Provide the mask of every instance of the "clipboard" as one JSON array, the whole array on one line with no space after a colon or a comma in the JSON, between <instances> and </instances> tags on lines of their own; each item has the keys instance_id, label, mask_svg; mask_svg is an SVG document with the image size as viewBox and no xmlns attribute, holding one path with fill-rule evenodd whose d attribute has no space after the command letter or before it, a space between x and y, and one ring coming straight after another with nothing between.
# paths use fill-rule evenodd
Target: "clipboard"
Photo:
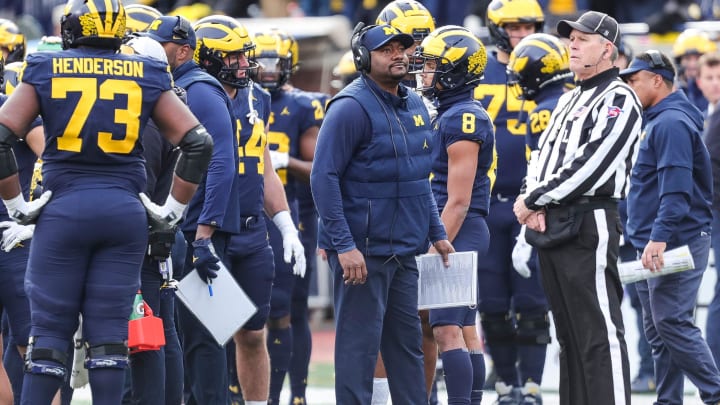
<instances>
[{"instance_id":1,"label":"clipboard","mask_svg":"<svg viewBox=\"0 0 720 405\"><path fill-rule=\"evenodd\" d=\"M215 339L220 346L225 345L232 337L255 313L257 309L248 296L237 283L223 263L220 261L217 276L212 283L212 296L210 296L208 284L201 280L195 269L178 282L176 295L184 305L188 308Z\"/></svg>"},{"instance_id":2,"label":"clipboard","mask_svg":"<svg viewBox=\"0 0 720 405\"><path fill-rule=\"evenodd\" d=\"M439 254L425 254L416 257L419 273L418 310L466 306L475 307L477 303L477 281L477 251L467 251L465 252L456 252L449 255L450 267L445 267Z\"/></svg>"}]
</instances>

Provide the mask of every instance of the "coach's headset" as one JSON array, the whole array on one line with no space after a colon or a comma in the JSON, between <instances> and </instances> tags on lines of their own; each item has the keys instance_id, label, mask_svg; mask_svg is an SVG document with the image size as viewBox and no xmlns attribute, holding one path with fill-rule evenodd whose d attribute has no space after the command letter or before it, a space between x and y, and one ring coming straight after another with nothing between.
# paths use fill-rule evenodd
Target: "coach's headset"
<instances>
[{"instance_id":1,"label":"coach's headset","mask_svg":"<svg viewBox=\"0 0 720 405\"><path fill-rule=\"evenodd\" d=\"M366 25L362 22L359 22L354 29L351 40L351 48L353 57L353 61L358 72L369 73L371 68L371 54L367 47L363 45L364 36L368 31L377 25Z\"/></svg>"},{"instance_id":2,"label":"coach's headset","mask_svg":"<svg viewBox=\"0 0 720 405\"><path fill-rule=\"evenodd\" d=\"M656 50L652 49L645 52L651 59L649 64L651 69L663 69L668 70L668 66L662 58L661 54Z\"/></svg>"}]
</instances>

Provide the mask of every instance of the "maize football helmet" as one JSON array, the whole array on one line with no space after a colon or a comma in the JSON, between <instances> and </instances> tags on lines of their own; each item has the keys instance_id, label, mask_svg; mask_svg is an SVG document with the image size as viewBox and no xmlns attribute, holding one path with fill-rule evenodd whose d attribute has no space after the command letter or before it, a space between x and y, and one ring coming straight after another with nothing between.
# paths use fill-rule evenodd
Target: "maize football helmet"
<instances>
[{"instance_id":1,"label":"maize football helmet","mask_svg":"<svg viewBox=\"0 0 720 405\"><path fill-rule=\"evenodd\" d=\"M672 52L676 64L680 64L680 60L684 56L695 54L696 55L703 55L703 54L717 51L717 45L712 41L707 33L696 29L686 29L679 35L673 45Z\"/></svg>"},{"instance_id":2,"label":"maize football helmet","mask_svg":"<svg viewBox=\"0 0 720 405\"><path fill-rule=\"evenodd\" d=\"M294 70L293 61L296 53L291 50L295 41L289 34L283 33L282 37L279 30L262 31L254 35L253 40L256 46L255 51L255 60L258 64L258 68L255 72L254 81L258 83L263 87L271 92L280 89L283 85L287 83Z\"/></svg>"},{"instance_id":3,"label":"maize football helmet","mask_svg":"<svg viewBox=\"0 0 720 405\"><path fill-rule=\"evenodd\" d=\"M551 83L562 82L573 76L569 68L569 54L566 46L558 39L552 35L539 33L529 35L519 42L510 55L507 67L508 84L518 97L525 100L534 100L540 90Z\"/></svg>"},{"instance_id":4,"label":"maize football helmet","mask_svg":"<svg viewBox=\"0 0 720 405\"><path fill-rule=\"evenodd\" d=\"M4 66L2 86L0 88L0 92L9 96L11 95L15 88L19 85L20 81L21 73L23 66L23 62L12 62Z\"/></svg>"},{"instance_id":5,"label":"maize football helmet","mask_svg":"<svg viewBox=\"0 0 720 405\"><path fill-rule=\"evenodd\" d=\"M536 33L543 32L544 16L541 8L536 0L494 0L488 5L486 17L487 19L486 24L489 30L490 35L498 49L509 54L513 48L510 41L510 38L504 26L510 23L530 23L534 24Z\"/></svg>"},{"instance_id":6,"label":"maize football helmet","mask_svg":"<svg viewBox=\"0 0 720 405\"><path fill-rule=\"evenodd\" d=\"M162 16L162 13L153 7L141 4L131 4L126 6L125 5L125 10L127 18L126 23L126 34L137 32L145 31L154 20Z\"/></svg>"},{"instance_id":7,"label":"maize football helmet","mask_svg":"<svg viewBox=\"0 0 720 405\"><path fill-rule=\"evenodd\" d=\"M23 61L26 55L26 36L21 32L16 24L8 19L0 18L0 48L5 48L8 52L5 62L7 63Z\"/></svg>"},{"instance_id":8,"label":"maize football helmet","mask_svg":"<svg viewBox=\"0 0 720 405\"><path fill-rule=\"evenodd\" d=\"M233 18L220 15L214 15L203 18L195 23L194 28L197 39L197 44L194 57L195 61L221 82L237 88L246 87L250 84L250 76L257 67L254 55L255 45L246 28ZM242 65L241 55L244 55L247 61L247 66Z\"/></svg>"},{"instance_id":9,"label":"maize football helmet","mask_svg":"<svg viewBox=\"0 0 720 405\"><path fill-rule=\"evenodd\" d=\"M390 25L402 32L412 36L416 43L420 42L433 31L435 30L435 23L433 17L424 5L414 0L395 0L385 6L378 16L375 23L377 25Z\"/></svg>"},{"instance_id":10,"label":"maize football helmet","mask_svg":"<svg viewBox=\"0 0 720 405\"><path fill-rule=\"evenodd\" d=\"M118 50L125 34L126 17L125 10L120 0L69 0L65 6L61 20L61 36L63 44L63 49L74 48L81 46L88 46Z\"/></svg>"},{"instance_id":11,"label":"maize football helmet","mask_svg":"<svg viewBox=\"0 0 720 405\"><path fill-rule=\"evenodd\" d=\"M426 37L416 49L414 57L422 60L423 71L413 73L434 73L432 85L420 87L423 93L429 96L434 96L439 91L447 91L456 89L462 86L475 83L481 80L487 63L486 49L482 43L471 31L463 27L450 25L439 28ZM436 88L438 83L442 89Z\"/></svg>"}]
</instances>

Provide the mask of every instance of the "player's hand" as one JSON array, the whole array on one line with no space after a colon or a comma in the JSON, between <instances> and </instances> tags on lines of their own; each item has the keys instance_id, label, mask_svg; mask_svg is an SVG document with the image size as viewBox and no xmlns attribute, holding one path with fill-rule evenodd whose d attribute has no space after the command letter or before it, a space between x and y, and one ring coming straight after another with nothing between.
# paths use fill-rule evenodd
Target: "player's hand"
<instances>
[{"instance_id":1,"label":"player's hand","mask_svg":"<svg viewBox=\"0 0 720 405\"><path fill-rule=\"evenodd\" d=\"M447 240L440 240L433 243L433 247L437 253L441 255L445 267L449 267L449 259L448 255L455 252L455 250L451 243Z\"/></svg>"},{"instance_id":2,"label":"player's hand","mask_svg":"<svg viewBox=\"0 0 720 405\"><path fill-rule=\"evenodd\" d=\"M532 246L527 243L525 237L525 226L523 226L516 240L516 243L512 251L512 260L515 271L524 278L529 278L531 275L531 271L528 265L532 252Z\"/></svg>"},{"instance_id":3,"label":"player's hand","mask_svg":"<svg viewBox=\"0 0 720 405\"><path fill-rule=\"evenodd\" d=\"M219 259L215 254L214 248L210 239L199 239L192 242L193 252L192 257L193 265L196 269L200 278L206 283L211 279L217 278L217 272L220 268L218 264Z\"/></svg>"},{"instance_id":4,"label":"player's hand","mask_svg":"<svg viewBox=\"0 0 720 405\"><path fill-rule=\"evenodd\" d=\"M18 224L13 221L2 221L0 224L0 229L5 229L2 233L2 239L0 244L0 248L6 252L10 252L15 247L22 242L33 237L35 225L22 225Z\"/></svg>"},{"instance_id":5,"label":"player's hand","mask_svg":"<svg viewBox=\"0 0 720 405\"><path fill-rule=\"evenodd\" d=\"M26 225L34 223L42 210L52 196L52 191L46 190L38 199L28 202L27 202L21 194L9 200L3 200L9 216L16 222L23 225Z\"/></svg>"},{"instance_id":6,"label":"player's hand","mask_svg":"<svg viewBox=\"0 0 720 405\"><path fill-rule=\"evenodd\" d=\"M285 152L280 152L271 150L269 151L270 155L272 164L274 170L285 168L289 165L289 153Z\"/></svg>"},{"instance_id":7,"label":"player's hand","mask_svg":"<svg viewBox=\"0 0 720 405\"><path fill-rule=\"evenodd\" d=\"M284 259L285 263L291 263L294 257L295 263L293 266L293 274L304 277L306 270L306 264L304 248L299 238L297 230L288 211L283 210L275 214L272 219L274 224L277 226L281 233L283 241L283 245Z\"/></svg>"},{"instance_id":8,"label":"player's hand","mask_svg":"<svg viewBox=\"0 0 720 405\"><path fill-rule=\"evenodd\" d=\"M182 218L186 204L180 203L173 198L172 195L168 195L166 202L161 206L154 204L145 193L140 193L139 196L142 203L146 209L150 228L153 229L159 226L158 222L163 222L170 226L176 225Z\"/></svg>"}]
</instances>

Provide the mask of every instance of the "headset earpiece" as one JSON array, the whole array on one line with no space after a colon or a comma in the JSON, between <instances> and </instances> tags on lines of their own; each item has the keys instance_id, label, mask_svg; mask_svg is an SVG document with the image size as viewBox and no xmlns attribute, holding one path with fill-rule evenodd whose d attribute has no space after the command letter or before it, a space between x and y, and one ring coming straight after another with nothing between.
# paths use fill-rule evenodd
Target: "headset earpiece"
<instances>
[{"instance_id":1,"label":"headset earpiece","mask_svg":"<svg viewBox=\"0 0 720 405\"><path fill-rule=\"evenodd\" d=\"M659 69L666 68L666 64L663 60L661 55L660 54L657 50L652 49L645 52L647 53L651 60L650 63L652 69Z\"/></svg>"},{"instance_id":2,"label":"headset earpiece","mask_svg":"<svg viewBox=\"0 0 720 405\"><path fill-rule=\"evenodd\" d=\"M362 72L369 73L371 65L369 50L362 43L363 37L368 30L375 25L365 26L364 22L359 22L354 29L351 40L351 48L353 56L353 60L357 71Z\"/></svg>"}]
</instances>

